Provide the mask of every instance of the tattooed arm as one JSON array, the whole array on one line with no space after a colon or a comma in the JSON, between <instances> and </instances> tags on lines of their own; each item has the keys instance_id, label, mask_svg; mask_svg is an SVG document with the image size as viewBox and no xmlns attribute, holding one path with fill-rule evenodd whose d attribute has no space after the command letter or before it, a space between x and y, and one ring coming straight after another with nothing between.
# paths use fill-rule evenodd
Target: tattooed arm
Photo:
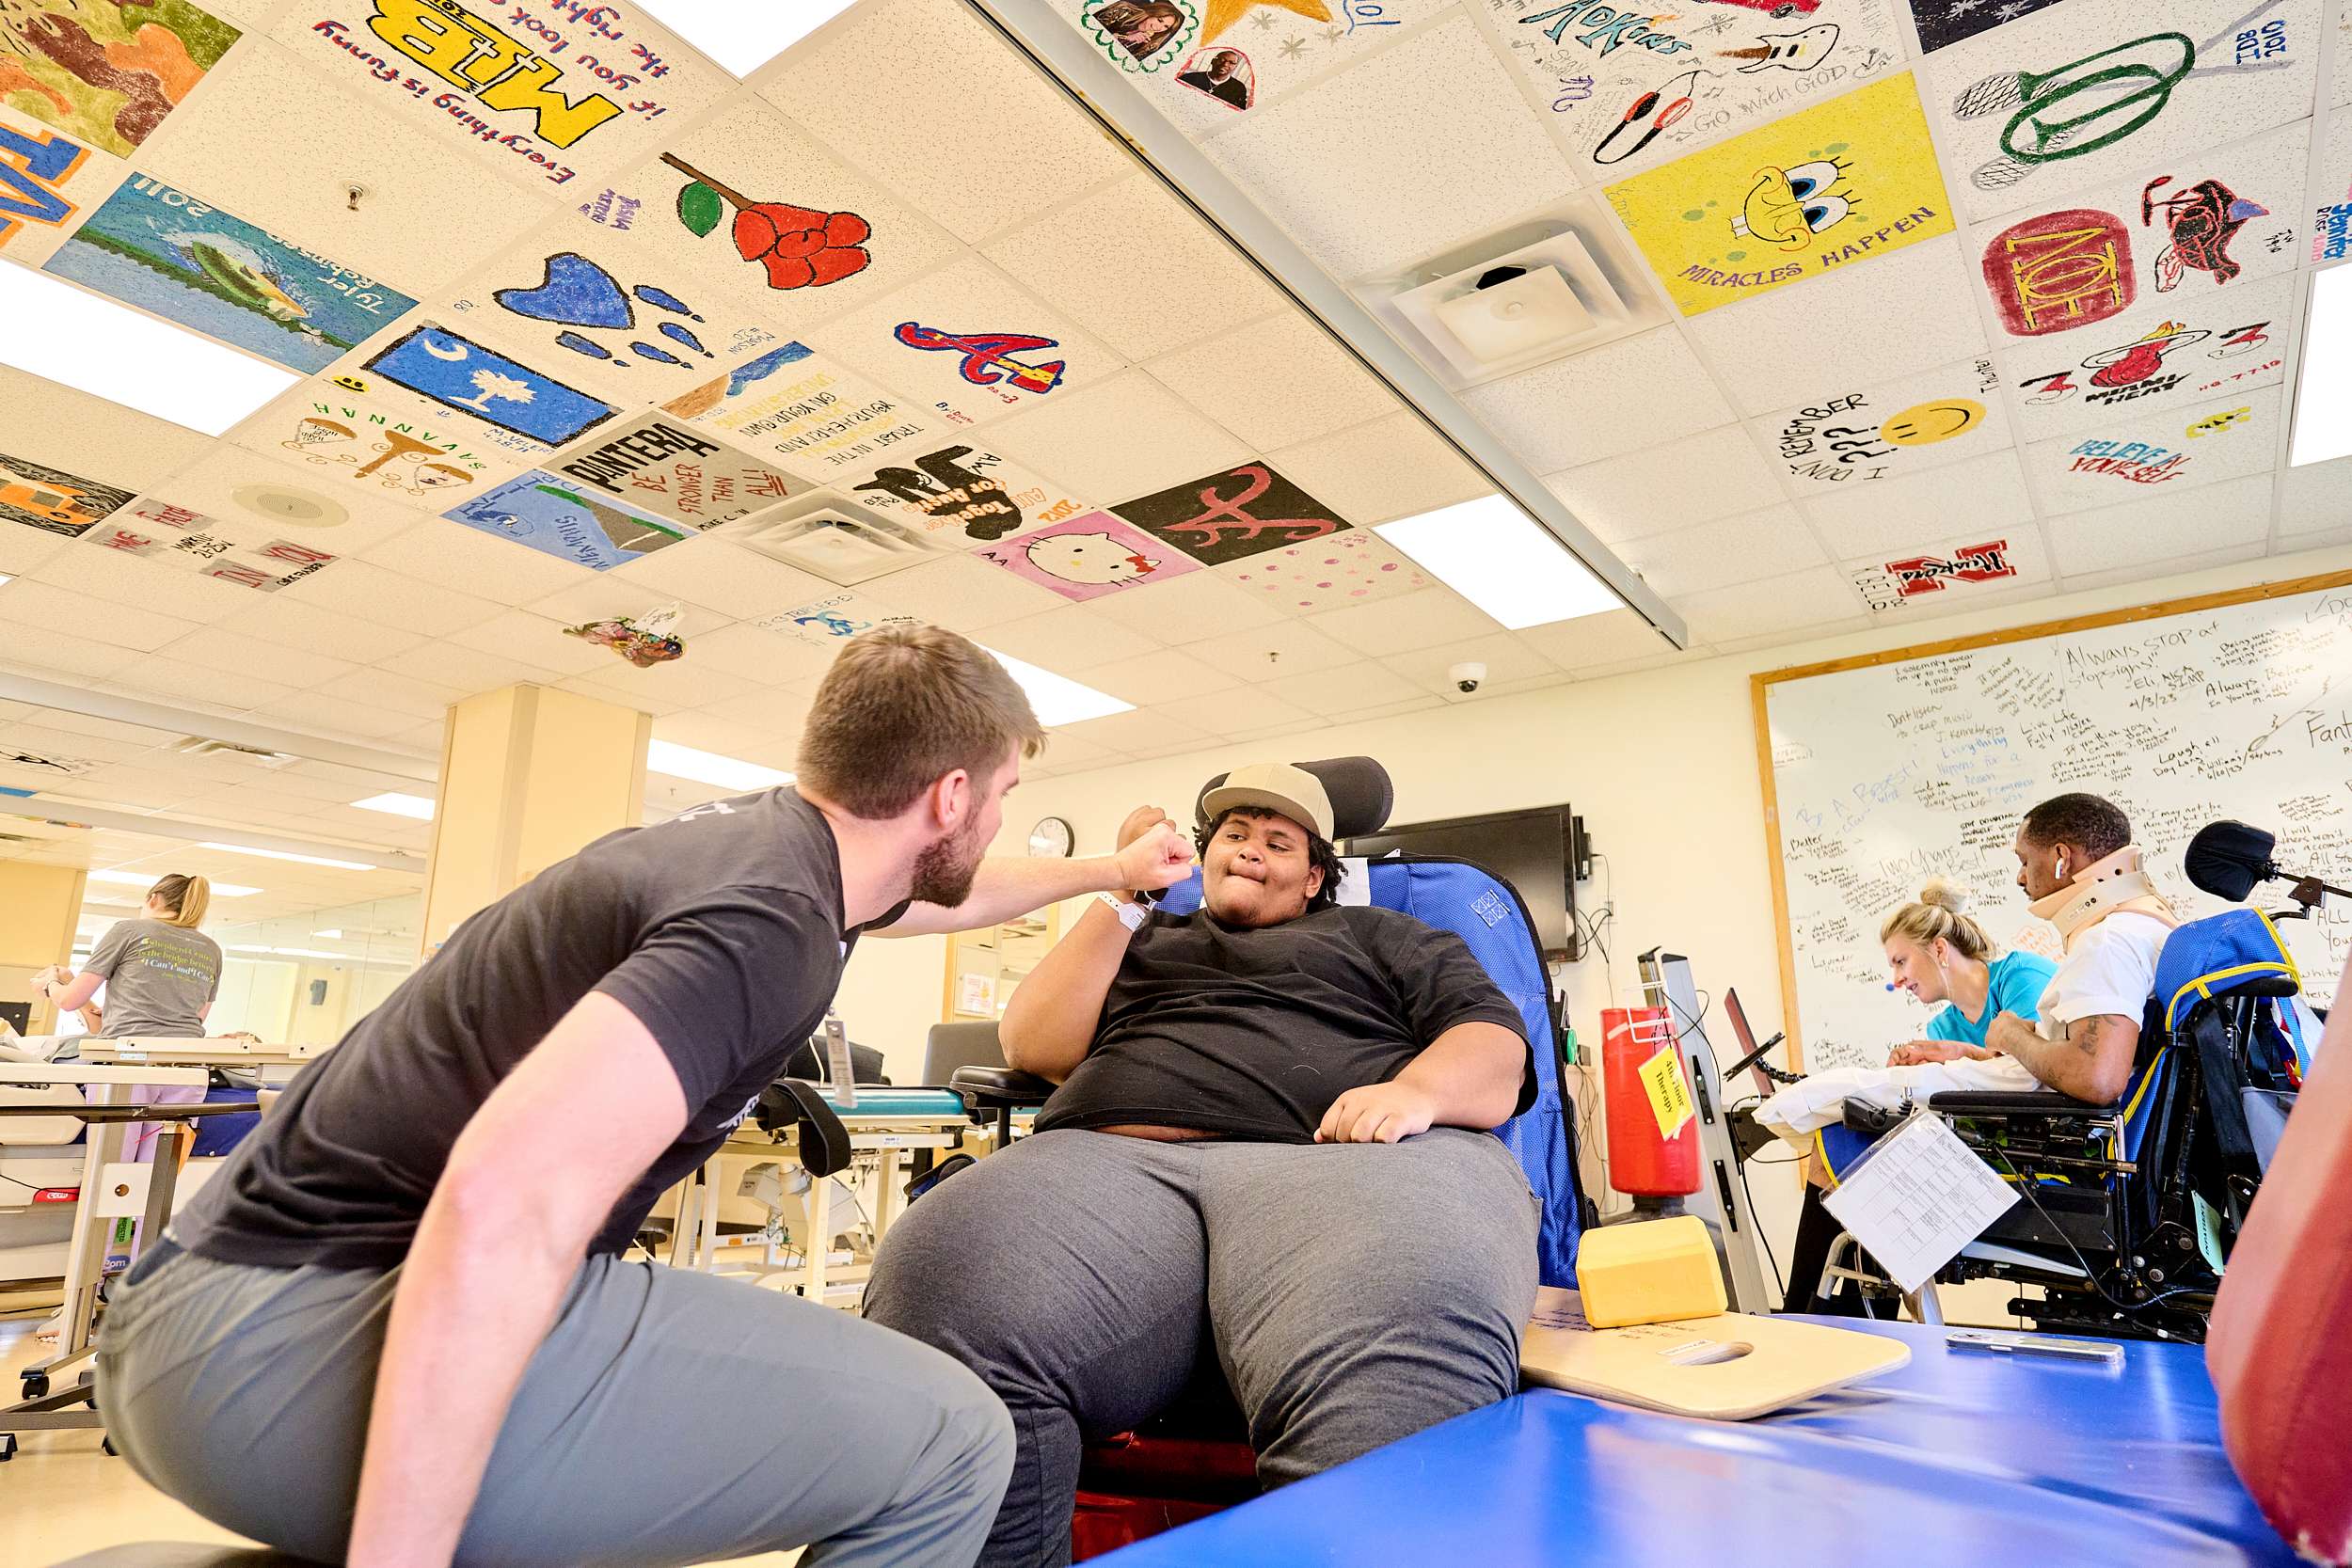
<instances>
[{"instance_id":1,"label":"tattooed arm","mask_svg":"<svg viewBox=\"0 0 2352 1568\"><path fill-rule=\"evenodd\" d=\"M1987 1046L2014 1057L2041 1083L2073 1098L2103 1105L2120 1099L2129 1083L2139 1035L2138 1020L2117 1014L2092 1014L2068 1022L2058 1040L2044 1039L2026 1020L2004 1011L1987 1029Z\"/></svg>"}]
</instances>

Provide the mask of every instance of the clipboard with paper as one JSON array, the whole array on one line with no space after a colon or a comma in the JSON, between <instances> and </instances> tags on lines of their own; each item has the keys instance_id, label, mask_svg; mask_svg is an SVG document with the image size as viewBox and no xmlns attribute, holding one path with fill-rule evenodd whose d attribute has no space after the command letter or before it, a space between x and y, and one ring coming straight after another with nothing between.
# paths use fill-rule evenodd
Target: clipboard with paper
<instances>
[{"instance_id":1,"label":"clipboard with paper","mask_svg":"<svg viewBox=\"0 0 2352 1568\"><path fill-rule=\"evenodd\" d=\"M1915 1291L2019 1200L2019 1195L1933 1113L1917 1105L1896 1129L1865 1149L1848 1168L1823 1204L1906 1294Z\"/></svg>"}]
</instances>

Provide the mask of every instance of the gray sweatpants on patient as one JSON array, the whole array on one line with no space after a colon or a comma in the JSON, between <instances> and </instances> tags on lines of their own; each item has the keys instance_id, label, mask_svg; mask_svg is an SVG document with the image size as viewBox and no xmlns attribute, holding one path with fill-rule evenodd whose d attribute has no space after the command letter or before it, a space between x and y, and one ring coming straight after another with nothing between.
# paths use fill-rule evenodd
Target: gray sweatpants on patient
<instances>
[{"instance_id":1,"label":"gray sweatpants on patient","mask_svg":"<svg viewBox=\"0 0 2352 1568\"><path fill-rule=\"evenodd\" d=\"M817 1304L701 1274L601 1257L584 1262L512 1402L462 1538L456 1561L516 1568L661 1568L818 1544L803 1560L831 1568L969 1564L983 1542L1013 1455L1006 1412L977 1378L934 1350ZM99 1360L98 1396L115 1444L141 1476L215 1523L310 1560L342 1561L379 1357L399 1273L229 1265L171 1246L148 1262L110 1307Z\"/></svg>"},{"instance_id":2,"label":"gray sweatpants on patient","mask_svg":"<svg viewBox=\"0 0 2352 1568\"><path fill-rule=\"evenodd\" d=\"M1537 1289L1537 1209L1516 1158L1492 1135L1440 1128L1397 1145L1290 1145L1222 1141L1170 1144L1074 1130L1040 1132L949 1179L911 1207L884 1239L866 1299L866 1317L939 1347L977 1371L1011 1410L1020 1447L1011 1482L980 1561L991 1565L1066 1563L1083 1440L1134 1428L1168 1403L1213 1354L1246 1415L1263 1484L1295 1481L1517 1391L1519 1338Z\"/></svg>"}]
</instances>

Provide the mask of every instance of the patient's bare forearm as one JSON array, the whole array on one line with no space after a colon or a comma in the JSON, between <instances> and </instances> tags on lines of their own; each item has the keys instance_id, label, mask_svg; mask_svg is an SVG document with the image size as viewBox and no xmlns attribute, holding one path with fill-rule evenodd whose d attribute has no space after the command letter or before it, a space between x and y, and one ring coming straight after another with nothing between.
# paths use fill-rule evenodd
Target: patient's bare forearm
<instances>
[{"instance_id":1,"label":"patient's bare forearm","mask_svg":"<svg viewBox=\"0 0 2352 1568\"><path fill-rule=\"evenodd\" d=\"M1107 991L1126 953L1131 935L1111 910L1097 898L1014 991L1000 1024L1000 1040L1008 1066L1060 1083L1085 1059L1098 1027Z\"/></svg>"},{"instance_id":2,"label":"patient's bare forearm","mask_svg":"<svg viewBox=\"0 0 2352 1568\"><path fill-rule=\"evenodd\" d=\"M2139 1032L2137 1022L2122 1015L2091 1015L2069 1022L2060 1040L2048 1040L2013 1015L2002 1014L1988 1031L1988 1043L2018 1060L2039 1082L2059 1092L2091 1103L2106 1103L2120 1098L2127 1085Z\"/></svg>"},{"instance_id":3,"label":"patient's bare forearm","mask_svg":"<svg viewBox=\"0 0 2352 1568\"><path fill-rule=\"evenodd\" d=\"M1469 1022L1446 1030L1408 1064L1396 1079L1430 1094L1438 1106L1432 1124L1487 1131L1509 1119L1517 1104L1528 1047L1514 1032L1494 1023Z\"/></svg>"}]
</instances>

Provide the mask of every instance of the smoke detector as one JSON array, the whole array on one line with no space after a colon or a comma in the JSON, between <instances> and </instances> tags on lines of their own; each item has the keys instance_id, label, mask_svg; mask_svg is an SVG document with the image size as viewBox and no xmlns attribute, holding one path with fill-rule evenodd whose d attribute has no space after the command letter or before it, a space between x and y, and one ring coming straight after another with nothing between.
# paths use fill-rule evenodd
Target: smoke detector
<instances>
[{"instance_id":1,"label":"smoke detector","mask_svg":"<svg viewBox=\"0 0 2352 1568\"><path fill-rule=\"evenodd\" d=\"M1445 381L1456 389L1516 374L1661 325L1669 317L1597 200L1578 198L1422 262L1404 276L1359 283L1358 294Z\"/></svg>"}]
</instances>

